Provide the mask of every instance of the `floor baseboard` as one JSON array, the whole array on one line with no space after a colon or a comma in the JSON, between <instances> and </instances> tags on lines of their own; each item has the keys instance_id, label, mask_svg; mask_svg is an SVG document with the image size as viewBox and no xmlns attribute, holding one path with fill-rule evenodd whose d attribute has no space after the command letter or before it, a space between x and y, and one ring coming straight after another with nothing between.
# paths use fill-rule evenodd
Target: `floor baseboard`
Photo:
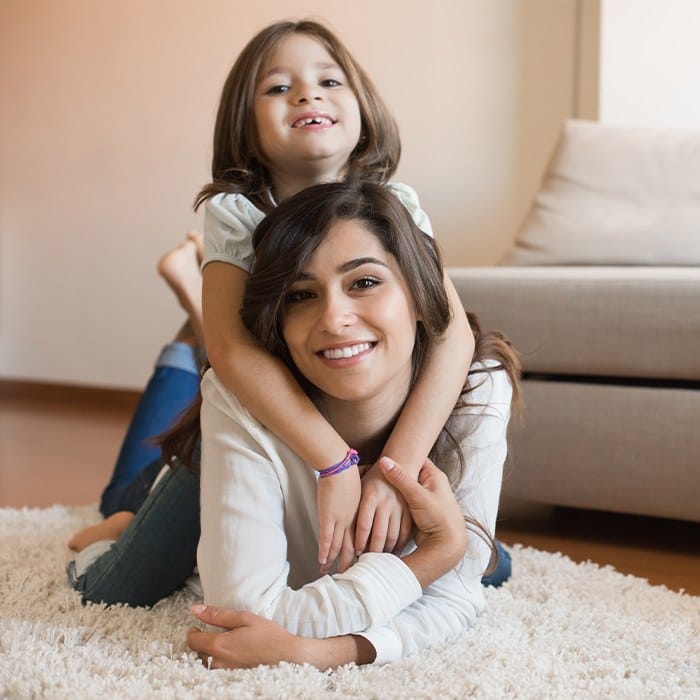
<instances>
[{"instance_id":1,"label":"floor baseboard","mask_svg":"<svg viewBox=\"0 0 700 700\"><path fill-rule=\"evenodd\" d=\"M18 400L25 400L69 403L74 404L93 405L126 410L135 408L142 392L133 390L92 386L18 380L0 379L0 399L7 401Z\"/></svg>"}]
</instances>

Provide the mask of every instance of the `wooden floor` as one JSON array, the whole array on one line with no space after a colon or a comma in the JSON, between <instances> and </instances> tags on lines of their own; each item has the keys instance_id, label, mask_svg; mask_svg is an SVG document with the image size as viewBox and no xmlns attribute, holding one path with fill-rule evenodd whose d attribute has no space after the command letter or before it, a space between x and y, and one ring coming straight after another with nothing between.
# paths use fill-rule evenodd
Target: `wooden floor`
<instances>
[{"instance_id":1,"label":"wooden floor","mask_svg":"<svg viewBox=\"0 0 700 700\"><path fill-rule=\"evenodd\" d=\"M44 507L57 503L81 505L95 502L107 480L137 396L98 391L0 383L0 507ZM509 500L501 505L497 536L508 544L519 543L550 551L560 551L577 561L588 560L614 566L617 570L646 578L653 583L700 596L700 524L597 512L541 506Z\"/></svg>"}]
</instances>

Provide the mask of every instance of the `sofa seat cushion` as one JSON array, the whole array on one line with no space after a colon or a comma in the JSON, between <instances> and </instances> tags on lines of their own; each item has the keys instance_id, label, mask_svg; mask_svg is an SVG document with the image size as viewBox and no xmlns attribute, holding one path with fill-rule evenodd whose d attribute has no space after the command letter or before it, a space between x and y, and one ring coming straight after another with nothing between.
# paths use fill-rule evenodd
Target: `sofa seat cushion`
<instances>
[{"instance_id":1,"label":"sofa seat cushion","mask_svg":"<svg viewBox=\"0 0 700 700\"><path fill-rule=\"evenodd\" d=\"M523 422L512 421L509 442L509 462L504 473L503 496L561 505L681 519L700 522L700 433L692 428L700 409L700 392L674 388L650 388L634 386L605 386L577 382L528 380L523 383L525 409Z\"/></svg>"},{"instance_id":2,"label":"sofa seat cushion","mask_svg":"<svg viewBox=\"0 0 700 700\"><path fill-rule=\"evenodd\" d=\"M700 380L700 268L670 267L484 267L452 268L448 270L465 308L478 313L484 329L502 329L521 353L525 371L548 374L695 381Z\"/></svg>"}]
</instances>

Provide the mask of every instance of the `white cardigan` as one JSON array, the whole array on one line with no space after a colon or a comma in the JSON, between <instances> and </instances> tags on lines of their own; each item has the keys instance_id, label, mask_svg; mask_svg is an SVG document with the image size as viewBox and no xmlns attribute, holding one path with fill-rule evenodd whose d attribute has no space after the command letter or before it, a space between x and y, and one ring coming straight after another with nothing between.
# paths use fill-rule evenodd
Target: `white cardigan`
<instances>
[{"instance_id":1,"label":"white cardigan","mask_svg":"<svg viewBox=\"0 0 700 700\"><path fill-rule=\"evenodd\" d=\"M478 536L470 532L467 554L460 565L425 589L398 556L385 553L366 553L343 574L320 576L317 560L318 530L316 495L316 473L280 440L256 420L222 384L210 368L203 379L201 499L201 534L197 561L206 604L251 611L272 620L296 634L316 638L360 633L374 645L377 663L385 663L454 637L470 626L485 604L480 578L489 561L490 549ZM463 513L477 519L493 536L506 451L506 434L512 391L505 371L472 375L471 383L481 385L468 396L470 403L481 405L455 411L447 426L460 444L466 465L461 479L453 487ZM443 438L438 444L439 465L449 474L459 475L458 460ZM412 542L406 552L416 547Z\"/></svg>"}]
</instances>

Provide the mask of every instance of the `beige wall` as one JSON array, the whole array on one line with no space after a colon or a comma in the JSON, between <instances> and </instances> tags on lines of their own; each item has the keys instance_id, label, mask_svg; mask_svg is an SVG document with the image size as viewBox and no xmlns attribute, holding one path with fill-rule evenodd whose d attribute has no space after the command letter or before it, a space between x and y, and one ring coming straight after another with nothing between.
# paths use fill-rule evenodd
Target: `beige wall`
<instances>
[{"instance_id":1,"label":"beige wall","mask_svg":"<svg viewBox=\"0 0 700 700\"><path fill-rule=\"evenodd\" d=\"M600 23L600 121L611 125L697 129L700 124L700 44L697 39L700 28L700 3L696 0L603 0Z\"/></svg>"},{"instance_id":2,"label":"beige wall","mask_svg":"<svg viewBox=\"0 0 700 700\"><path fill-rule=\"evenodd\" d=\"M242 45L262 26L276 19L314 15L332 25L372 76L399 120L405 152L398 177L417 188L450 264L489 264L501 257L538 184L562 120L575 109L576 0L435 0L430 3L402 0L267 1L254 3L231 0L4 0L0 4L1 208L0 217L0 376L140 388L162 343L184 318L154 270L159 254L179 241L188 226L198 226L201 218L190 210L193 195L207 179L213 118L221 83Z\"/></svg>"}]
</instances>

